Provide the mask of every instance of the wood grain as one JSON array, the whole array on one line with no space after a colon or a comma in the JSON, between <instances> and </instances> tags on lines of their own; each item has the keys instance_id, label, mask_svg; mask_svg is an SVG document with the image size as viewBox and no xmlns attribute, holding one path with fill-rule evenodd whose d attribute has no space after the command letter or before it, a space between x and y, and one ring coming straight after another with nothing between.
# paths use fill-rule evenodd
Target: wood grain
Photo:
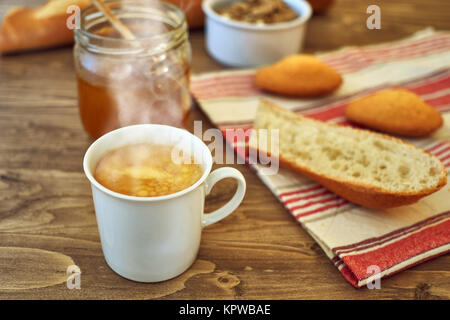
<instances>
[{"instance_id":1,"label":"wood grain","mask_svg":"<svg viewBox=\"0 0 450 320\"><path fill-rule=\"evenodd\" d=\"M247 195L238 210L226 219L204 230L198 260L189 271L172 280L156 284L143 284L127 280L114 273L106 264L103 257L97 229L89 184L82 171L82 156L91 142L83 130L79 120L72 52L71 47L0 57L0 299L227 299L450 299L450 256L446 255L410 269L382 281L382 290L356 289L346 282L319 247L284 209L271 193L247 167L235 165L246 177L248 188ZM330 50L345 45L362 45L398 39L430 25L438 29L450 29L450 5L449 1L425 0L379 1L382 12L382 30L365 29L365 10L372 1L360 0L337 0L336 4L328 13L314 17L308 27L305 51L310 52ZM194 31L190 38L193 49L192 71L196 73L224 69L209 57L205 50L202 31ZM216 186L206 201L206 210L211 211L219 207L233 195L235 184L227 179ZM72 261L81 268L81 290L68 290L61 273ZM204 127L212 126L195 105L190 115L190 122L199 119L204 121ZM0 5L0 10L5 10L12 0L8 0ZM36 260L41 263L36 271Z\"/></svg>"},{"instance_id":2,"label":"wood grain","mask_svg":"<svg viewBox=\"0 0 450 320\"><path fill-rule=\"evenodd\" d=\"M32 248L12 247L0 247L0 268L2 271L0 274L0 290L21 290L38 288L52 286L61 283L66 282L67 278L66 270L69 266L74 265L73 259L61 253L39 249Z\"/></svg>"}]
</instances>

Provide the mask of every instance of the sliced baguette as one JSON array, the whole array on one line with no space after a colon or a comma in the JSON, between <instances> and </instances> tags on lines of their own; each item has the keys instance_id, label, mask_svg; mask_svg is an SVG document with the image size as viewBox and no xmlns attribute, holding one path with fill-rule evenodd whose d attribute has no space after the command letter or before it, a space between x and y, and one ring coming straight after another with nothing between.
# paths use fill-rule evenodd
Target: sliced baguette
<instances>
[{"instance_id":1,"label":"sliced baguette","mask_svg":"<svg viewBox=\"0 0 450 320\"><path fill-rule=\"evenodd\" d=\"M289 168L314 180L335 193L348 200L366 207L375 208L387 208L410 204L442 188L446 183L446 170L437 157L402 140L378 133L320 121L305 117L294 113L265 100L261 100L254 124L253 134L250 140L250 147L268 150L277 150L270 146L258 146L258 135L259 129L275 129L279 129L279 141L278 145L280 165Z\"/></svg>"}]
</instances>

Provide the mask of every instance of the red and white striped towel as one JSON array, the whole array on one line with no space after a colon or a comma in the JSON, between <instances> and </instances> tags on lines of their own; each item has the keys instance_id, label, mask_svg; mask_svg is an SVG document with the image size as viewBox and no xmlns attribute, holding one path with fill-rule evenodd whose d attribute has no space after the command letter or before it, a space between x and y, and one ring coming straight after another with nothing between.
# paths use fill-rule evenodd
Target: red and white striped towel
<instances>
[{"instance_id":1,"label":"red and white striped towel","mask_svg":"<svg viewBox=\"0 0 450 320\"><path fill-rule=\"evenodd\" d=\"M227 71L193 76L191 86L193 94L208 117L222 130L240 128L250 130L260 98L265 98L289 109L318 119L345 124L344 109L347 103L356 97L363 96L383 88L398 87L406 88L418 94L427 102L440 110L445 118L445 125L430 138L408 140L438 156L446 167L450 169L450 33L425 29L404 40L375 46L346 48L330 53L316 55L321 59L341 72L344 78L344 84L334 95L320 99L288 99L268 94L257 89L253 84L254 70ZM300 224L318 243L346 279L355 286L360 287L380 276L384 277L450 251L450 184L413 205L386 210L371 210L350 203L308 179L281 168L278 174L270 176L263 175L260 165L251 165L255 172ZM236 147L243 141L228 141ZM379 270L379 274L374 274L374 270Z\"/></svg>"}]
</instances>

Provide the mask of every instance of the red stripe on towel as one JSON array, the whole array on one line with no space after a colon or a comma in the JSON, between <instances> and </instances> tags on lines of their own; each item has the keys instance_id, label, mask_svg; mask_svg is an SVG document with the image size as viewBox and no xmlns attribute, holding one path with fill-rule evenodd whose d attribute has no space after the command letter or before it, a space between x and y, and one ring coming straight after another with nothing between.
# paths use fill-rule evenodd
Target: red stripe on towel
<instances>
[{"instance_id":1,"label":"red stripe on towel","mask_svg":"<svg viewBox=\"0 0 450 320\"><path fill-rule=\"evenodd\" d=\"M314 214L325 211L331 209L340 207L349 203L347 200L342 199L342 202L337 202L339 203L332 204L315 209L297 214L295 216L297 219Z\"/></svg>"},{"instance_id":2,"label":"red stripe on towel","mask_svg":"<svg viewBox=\"0 0 450 320\"><path fill-rule=\"evenodd\" d=\"M310 187L299 189L287 192L281 193L279 195L280 198L283 197L295 194L298 194L308 192L319 189L325 189L320 185L316 185Z\"/></svg>"},{"instance_id":3,"label":"red stripe on towel","mask_svg":"<svg viewBox=\"0 0 450 320\"><path fill-rule=\"evenodd\" d=\"M444 161L450 158L450 154L446 155L445 157L441 158L440 159L441 162L446 162Z\"/></svg>"},{"instance_id":4,"label":"red stripe on towel","mask_svg":"<svg viewBox=\"0 0 450 320\"><path fill-rule=\"evenodd\" d=\"M427 148L427 151L432 152L437 149L446 144L448 144L448 142L442 141L444 142L440 142L429 148Z\"/></svg>"},{"instance_id":5,"label":"red stripe on towel","mask_svg":"<svg viewBox=\"0 0 450 320\"><path fill-rule=\"evenodd\" d=\"M439 156L448 151L449 149L450 151L450 145L434 153L435 156Z\"/></svg>"},{"instance_id":6,"label":"red stripe on towel","mask_svg":"<svg viewBox=\"0 0 450 320\"><path fill-rule=\"evenodd\" d=\"M311 199L325 195L331 194L332 193L328 190L326 189L322 191L321 192L312 194L307 196L291 198L282 202L286 205L291 203L296 202L303 200L307 200Z\"/></svg>"},{"instance_id":7,"label":"red stripe on towel","mask_svg":"<svg viewBox=\"0 0 450 320\"><path fill-rule=\"evenodd\" d=\"M378 56L388 54L394 52L400 52L404 51L409 52L415 52L411 49L418 47L421 48L425 46L431 45L437 42L439 43L443 40L450 38L447 34L438 34L425 37L420 39L407 41L408 42L388 44L382 47L366 48L362 48L348 49L342 52L331 54L323 59L328 62L332 62L341 59L353 59L355 54L362 54L370 56Z\"/></svg>"},{"instance_id":8,"label":"red stripe on towel","mask_svg":"<svg viewBox=\"0 0 450 320\"><path fill-rule=\"evenodd\" d=\"M322 204L340 199L337 195L334 196L330 198L314 201L310 201L304 204L296 206L289 208L290 211L295 211L299 209L304 209L317 204Z\"/></svg>"},{"instance_id":9,"label":"red stripe on towel","mask_svg":"<svg viewBox=\"0 0 450 320\"><path fill-rule=\"evenodd\" d=\"M432 226L380 248L364 253L346 256L342 258L344 262L352 271L358 279L363 279L367 277L367 268L376 262L381 271L385 270L414 256L450 242L450 219L439 224Z\"/></svg>"},{"instance_id":10,"label":"red stripe on towel","mask_svg":"<svg viewBox=\"0 0 450 320\"><path fill-rule=\"evenodd\" d=\"M400 228L386 234L382 235L378 237L373 237L360 242L351 244L349 245L332 248L332 251L337 255L352 253L356 253L359 251L365 250L379 246L408 234L411 234L428 226L447 219L450 215L450 211L448 211L443 213L435 215L411 225L406 227Z\"/></svg>"}]
</instances>

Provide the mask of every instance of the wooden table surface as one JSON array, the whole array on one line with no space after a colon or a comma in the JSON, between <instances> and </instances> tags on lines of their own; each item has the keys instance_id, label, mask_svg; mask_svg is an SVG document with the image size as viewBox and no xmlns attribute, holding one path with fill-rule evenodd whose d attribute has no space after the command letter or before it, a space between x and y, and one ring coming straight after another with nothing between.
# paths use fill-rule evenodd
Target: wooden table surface
<instances>
[{"instance_id":1,"label":"wooden table surface","mask_svg":"<svg viewBox=\"0 0 450 320\"><path fill-rule=\"evenodd\" d=\"M152 298L175 299L450 299L450 255L440 257L383 280L381 290L356 289L346 282L319 247L297 223L253 173L245 166L236 166L246 177L248 188L247 194L241 206L228 218L204 230L198 259L188 271L173 280L155 284L143 284L127 280L117 275L106 265L101 249L89 184L82 171L82 156L91 142L83 130L78 116L76 87L71 47L0 57L0 299L148 299ZM350 0L339 0L327 14L313 17L309 25L306 40L306 52L332 50L344 45L362 45L399 39L428 26L443 30L450 29L450 2L433 0L376 1L381 5L382 30L370 30L365 28L366 8L374 1ZM197 73L225 68L209 58L205 51L202 31L194 31L190 38L193 49L192 72ZM233 181L225 181L216 186L207 200L207 212L217 208L230 198L234 191ZM72 264L79 265L81 273L81 290L69 290L66 286L66 267ZM198 109L194 106L190 118L207 120ZM4 11L10 4L17 1L7 0L0 3L0 10Z\"/></svg>"}]
</instances>

